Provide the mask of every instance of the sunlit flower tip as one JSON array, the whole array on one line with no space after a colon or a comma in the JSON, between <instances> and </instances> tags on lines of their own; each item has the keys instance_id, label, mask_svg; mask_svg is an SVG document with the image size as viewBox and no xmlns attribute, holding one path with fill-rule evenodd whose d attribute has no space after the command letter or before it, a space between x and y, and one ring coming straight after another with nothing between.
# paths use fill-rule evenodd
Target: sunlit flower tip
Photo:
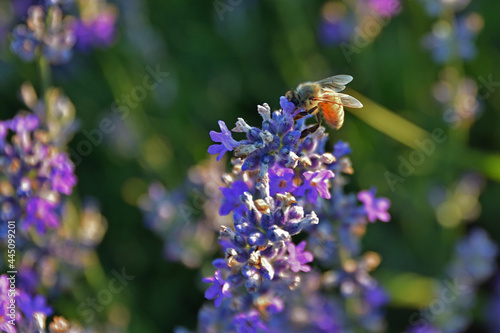
<instances>
[{"instance_id":1,"label":"sunlit flower tip","mask_svg":"<svg viewBox=\"0 0 500 333\"><path fill-rule=\"evenodd\" d=\"M223 279L222 275L220 270L217 270L214 275L214 277L207 277L201 280L205 283L212 283L205 293L205 297L210 300L214 299L214 303L216 307L220 306L224 297L229 298L232 296L230 290L230 284Z\"/></svg>"},{"instance_id":2,"label":"sunlit flower tip","mask_svg":"<svg viewBox=\"0 0 500 333\"><path fill-rule=\"evenodd\" d=\"M304 250L307 242L303 241L296 246L291 242L287 245L288 253L289 253L288 262L292 271L296 273L300 271L307 272L311 271L311 267L305 264L313 261L313 255L311 252L305 251Z\"/></svg>"},{"instance_id":3,"label":"sunlit flower tip","mask_svg":"<svg viewBox=\"0 0 500 333\"><path fill-rule=\"evenodd\" d=\"M242 118L238 118L238 119L235 125L235 128L232 129L233 132L242 133L249 133L252 129L252 127L246 123L246 121Z\"/></svg>"},{"instance_id":4,"label":"sunlit flower tip","mask_svg":"<svg viewBox=\"0 0 500 333\"><path fill-rule=\"evenodd\" d=\"M320 162L324 163L325 164L331 164L335 162L336 161L336 157L333 154L329 153L323 153L320 158Z\"/></svg>"},{"instance_id":5,"label":"sunlit flower tip","mask_svg":"<svg viewBox=\"0 0 500 333\"><path fill-rule=\"evenodd\" d=\"M210 136L213 142L220 142L220 144L216 144L212 145L207 149L210 154L218 154L217 161L220 161L224 155L227 151L231 151L239 145L237 141L233 139L231 133L227 127L224 121L219 121L218 123L220 127L221 132L210 131Z\"/></svg>"},{"instance_id":6,"label":"sunlit flower tip","mask_svg":"<svg viewBox=\"0 0 500 333\"><path fill-rule=\"evenodd\" d=\"M292 169L276 167L269 170L269 176L270 184L269 182L270 190L270 195L273 196L278 193L282 193L292 192L296 187L293 181L294 176L294 172Z\"/></svg>"},{"instance_id":7,"label":"sunlit flower tip","mask_svg":"<svg viewBox=\"0 0 500 333\"><path fill-rule=\"evenodd\" d=\"M387 211L390 206L390 200L386 198L375 198L376 191L373 187L370 191L364 190L359 192L357 197L364 205L365 211L370 222L375 222L377 219L384 222L388 222L390 219L390 215Z\"/></svg>"},{"instance_id":8,"label":"sunlit flower tip","mask_svg":"<svg viewBox=\"0 0 500 333\"><path fill-rule=\"evenodd\" d=\"M271 111L270 106L266 103L265 103L261 106L262 105L258 105L257 110L258 108L258 112L265 121L271 120Z\"/></svg>"},{"instance_id":9,"label":"sunlit flower tip","mask_svg":"<svg viewBox=\"0 0 500 333\"><path fill-rule=\"evenodd\" d=\"M239 180L232 183L231 188L220 187L220 189L224 196L224 200L219 210L219 214L223 216L229 214L232 210L237 210L243 205L239 197L249 190L247 184L243 181Z\"/></svg>"},{"instance_id":10,"label":"sunlit flower tip","mask_svg":"<svg viewBox=\"0 0 500 333\"><path fill-rule=\"evenodd\" d=\"M316 171L308 171L303 174L304 181L303 185L298 188L293 193L298 196L303 196L307 191L309 201L314 204L317 202L318 193L323 199L330 199L331 195L329 189L329 184L328 179L333 178L335 174L330 170L323 170Z\"/></svg>"}]
</instances>

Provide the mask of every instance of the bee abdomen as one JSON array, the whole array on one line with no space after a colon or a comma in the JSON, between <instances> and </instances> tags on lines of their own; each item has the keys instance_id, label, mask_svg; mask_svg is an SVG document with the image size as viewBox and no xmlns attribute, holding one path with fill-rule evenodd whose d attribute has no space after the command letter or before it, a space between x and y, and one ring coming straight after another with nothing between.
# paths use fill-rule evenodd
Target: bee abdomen
<instances>
[{"instance_id":1,"label":"bee abdomen","mask_svg":"<svg viewBox=\"0 0 500 333\"><path fill-rule=\"evenodd\" d=\"M342 127L344 120L344 112L342 104L323 102L325 103L320 103L320 107L324 118L328 125L338 130ZM339 100L340 102L340 97Z\"/></svg>"}]
</instances>

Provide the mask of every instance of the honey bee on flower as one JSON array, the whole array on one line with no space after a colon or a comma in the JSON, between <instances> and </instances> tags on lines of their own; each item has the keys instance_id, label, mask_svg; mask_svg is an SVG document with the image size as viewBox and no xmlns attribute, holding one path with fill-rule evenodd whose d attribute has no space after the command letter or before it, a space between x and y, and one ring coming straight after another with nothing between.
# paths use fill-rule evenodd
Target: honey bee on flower
<instances>
[{"instance_id":1,"label":"honey bee on flower","mask_svg":"<svg viewBox=\"0 0 500 333\"><path fill-rule=\"evenodd\" d=\"M329 126L338 130L342 127L344 120L344 107L359 108L363 107L362 103L355 98L346 94L339 93L345 89L345 85L352 81L353 77L348 75L338 75L314 82L306 82L299 84L295 90L291 90L286 93L286 98L295 105L297 109L303 109L295 116L295 120L311 114L315 115L318 123L304 130L301 134L301 139L313 133L318 129L321 124L321 114Z\"/></svg>"}]
</instances>

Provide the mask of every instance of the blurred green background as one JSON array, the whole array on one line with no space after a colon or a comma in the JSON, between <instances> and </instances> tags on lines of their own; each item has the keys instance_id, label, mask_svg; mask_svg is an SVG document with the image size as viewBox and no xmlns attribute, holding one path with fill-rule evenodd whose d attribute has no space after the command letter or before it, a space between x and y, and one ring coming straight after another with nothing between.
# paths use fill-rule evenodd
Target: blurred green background
<instances>
[{"instance_id":1,"label":"blurred green background","mask_svg":"<svg viewBox=\"0 0 500 333\"><path fill-rule=\"evenodd\" d=\"M279 97L302 81L317 80L336 74L351 74L355 79L348 87L366 106L355 114L347 112L344 128L337 132L330 129L330 145L340 139L351 143L354 174L347 188L355 190L377 186L379 195L392 199L392 222L370 225L364 240L365 249L379 252L384 260L375 275L394 298L388 310L389 332L401 332L407 325L410 314L429 301L428 278L438 277L449 258L455 239L474 224L483 227L499 242L498 201L500 194L500 94L496 85L491 92L481 84L481 78L500 82L500 43L499 2L481 0L473 2L466 10L483 16L484 26L477 39L477 58L466 63L454 58L445 64L436 64L421 44L422 37L431 31L436 18L428 17L420 1L403 1L401 12L389 21L375 38L347 59L339 46L319 43L318 32L325 1L310 0L282 1L243 0L219 17L212 1L162 1L130 0L118 2L120 39L111 49L76 55L68 65L54 67L54 85L63 88L76 107L81 129L69 145L75 151L79 142L87 139L83 132L95 130L103 117L111 117L116 128L80 162L76 170L79 180L76 195L97 197L110 226L98 252L102 268L90 270L77 286L81 300L97 292L88 284L93 278L102 281L112 278L112 270L125 270L136 278L99 315L101 319L118 315L128 323L128 332L171 332L176 325L194 328L197 311L204 301L199 272L165 261L162 256L163 241L144 227L136 202L151 181L159 180L169 189L181 184L189 167L208 158L209 130L218 130L217 121L224 120L229 126L240 116L251 124L260 124L256 106L267 101L273 108L279 108ZM453 68L460 77L466 75L477 81L479 93L491 93L481 101L483 112L475 122L462 126L451 126L443 120L443 108L432 96L431 90L444 67ZM23 107L17 96L21 84L28 80L40 86L36 65L23 63L10 53L4 39L0 61L0 116L8 119ZM401 156L408 160L415 140L437 128L445 130L448 139L392 191L386 180L386 171L397 174ZM142 83L149 70L157 68L170 74L138 104L130 105L128 116L122 121L112 104L126 105L125 96ZM465 173L473 171L484 177L482 194L474 196L457 186ZM70 296L56 301L56 312L79 319ZM447 200L445 207L431 204L436 193ZM475 211L470 222L465 221L464 205ZM345 1L349 9L356 3Z\"/></svg>"}]
</instances>

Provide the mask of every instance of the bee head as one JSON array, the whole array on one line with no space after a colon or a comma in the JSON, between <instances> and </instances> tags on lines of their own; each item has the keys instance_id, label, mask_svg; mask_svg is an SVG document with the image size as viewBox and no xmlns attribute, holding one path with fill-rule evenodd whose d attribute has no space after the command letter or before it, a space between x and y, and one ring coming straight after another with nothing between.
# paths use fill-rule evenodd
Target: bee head
<instances>
[{"instance_id":1,"label":"bee head","mask_svg":"<svg viewBox=\"0 0 500 333\"><path fill-rule=\"evenodd\" d=\"M298 99L295 90L291 90L286 93L285 97L297 107L301 106L298 104L301 104Z\"/></svg>"}]
</instances>

